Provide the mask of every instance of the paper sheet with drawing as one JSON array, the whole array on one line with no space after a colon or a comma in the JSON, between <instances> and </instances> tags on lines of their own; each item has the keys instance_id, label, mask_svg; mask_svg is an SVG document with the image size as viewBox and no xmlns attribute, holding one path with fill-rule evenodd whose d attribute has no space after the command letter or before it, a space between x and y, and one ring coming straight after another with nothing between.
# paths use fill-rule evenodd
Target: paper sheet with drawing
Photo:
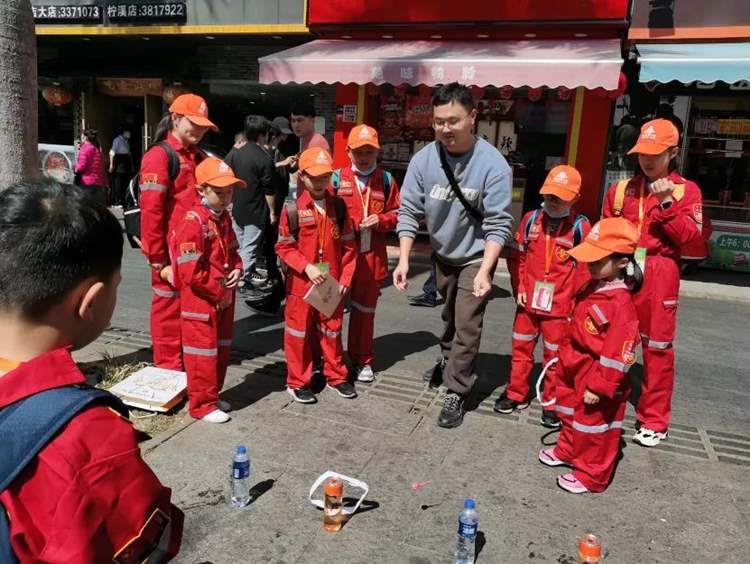
<instances>
[{"instance_id":1,"label":"paper sheet with drawing","mask_svg":"<svg viewBox=\"0 0 750 564\"><path fill-rule=\"evenodd\" d=\"M333 315L341 301L342 297L339 291L340 285L338 281L329 275L324 282L318 285L313 285L304 297L304 300L324 315L329 318Z\"/></svg>"}]
</instances>

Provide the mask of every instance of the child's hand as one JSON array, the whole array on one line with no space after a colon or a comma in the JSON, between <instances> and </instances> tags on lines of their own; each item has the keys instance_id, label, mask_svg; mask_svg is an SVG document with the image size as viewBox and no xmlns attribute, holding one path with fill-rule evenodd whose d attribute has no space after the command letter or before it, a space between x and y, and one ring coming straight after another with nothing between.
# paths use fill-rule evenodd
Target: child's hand
<instances>
[{"instance_id":1,"label":"child's hand","mask_svg":"<svg viewBox=\"0 0 750 564\"><path fill-rule=\"evenodd\" d=\"M318 285L324 282L327 276L327 273L323 272L313 264L308 264L305 268L305 273L314 285Z\"/></svg>"},{"instance_id":2,"label":"child's hand","mask_svg":"<svg viewBox=\"0 0 750 564\"><path fill-rule=\"evenodd\" d=\"M219 311L223 310L231 306L232 304L232 300L230 299L225 299L221 301L216 305L216 309Z\"/></svg>"},{"instance_id":3,"label":"child's hand","mask_svg":"<svg viewBox=\"0 0 750 564\"><path fill-rule=\"evenodd\" d=\"M600 397L587 389L584 392L583 400L585 404L590 405L595 405L599 403Z\"/></svg>"},{"instance_id":4,"label":"child's hand","mask_svg":"<svg viewBox=\"0 0 750 564\"><path fill-rule=\"evenodd\" d=\"M360 229L375 227L379 224L379 219L377 214L372 214L365 218L360 225Z\"/></svg>"},{"instance_id":5,"label":"child's hand","mask_svg":"<svg viewBox=\"0 0 750 564\"><path fill-rule=\"evenodd\" d=\"M517 296L517 304L520 306L525 307L527 304L527 296L525 292L519 292Z\"/></svg>"},{"instance_id":6,"label":"child's hand","mask_svg":"<svg viewBox=\"0 0 750 564\"><path fill-rule=\"evenodd\" d=\"M229 289L235 288L238 284L241 278L242 274L242 269L236 269L231 271L226 280L225 287Z\"/></svg>"},{"instance_id":7,"label":"child's hand","mask_svg":"<svg viewBox=\"0 0 750 564\"><path fill-rule=\"evenodd\" d=\"M661 202L665 201L667 198L671 198L673 193L676 188L675 184L671 180L667 178L662 178L657 180L651 184L651 192L655 195L657 199Z\"/></svg>"}]
</instances>

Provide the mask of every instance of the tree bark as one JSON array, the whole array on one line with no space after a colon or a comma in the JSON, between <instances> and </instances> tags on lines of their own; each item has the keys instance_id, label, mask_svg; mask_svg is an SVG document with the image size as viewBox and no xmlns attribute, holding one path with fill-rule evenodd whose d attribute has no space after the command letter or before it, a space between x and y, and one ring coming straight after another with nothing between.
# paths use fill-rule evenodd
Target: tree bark
<instances>
[{"instance_id":1,"label":"tree bark","mask_svg":"<svg viewBox=\"0 0 750 564\"><path fill-rule=\"evenodd\" d=\"M37 65L35 28L30 0L0 0L0 190L26 178L33 178L39 176L38 149Z\"/></svg>"}]
</instances>

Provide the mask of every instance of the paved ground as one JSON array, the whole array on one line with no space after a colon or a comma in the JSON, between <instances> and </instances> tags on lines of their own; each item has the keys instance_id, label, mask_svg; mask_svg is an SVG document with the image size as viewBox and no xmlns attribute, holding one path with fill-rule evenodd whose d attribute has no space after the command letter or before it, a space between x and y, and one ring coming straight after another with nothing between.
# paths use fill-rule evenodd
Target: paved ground
<instances>
[{"instance_id":1,"label":"paved ground","mask_svg":"<svg viewBox=\"0 0 750 564\"><path fill-rule=\"evenodd\" d=\"M479 365L478 404L458 430L442 430L435 426L441 397L423 386L419 373L434 360L440 321L439 310L412 309L392 287L385 287L377 320L378 381L372 386L359 385L360 398L348 402L327 390L320 393L318 405L300 406L285 393L281 319L258 318L239 309L235 329L236 357L223 395L236 406L232 421L222 427L193 422L182 412L173 427L144 444L146 457L186 513L186 531L179 563L296 562L428 563L450 562L459 510L465 496L477 499L480 521L479 562L574 562L575 538L588 530L601 535L610 563L746 562L750 549L750 430L747 323L750 305L689 297L682 300L677 354L678 379L670 440L661 448L646 450L627 442L613 483L605 494L574 497L556 488L556 472L537 463L536 450L556 439L538 426L539 409L535 406L518 416L495 416L491 404L504 385L509 365L510 330L513 311L506 278L499 276L496 296L488 308ZM128 359L148 345L147 271L137 255L128 253L114 328L81 355L84 359L103 352ZM315 477L330 468L370 483L369 505L335 535L321 532L322 514L307 502L307 492ZM234 444L248 444L257 499L241 511L227 506L228 470ZM415 293L424 278L424 267L416 267ZM412 491L412 482L429 482L422 491Z\"/></svg>"}]
</instances>

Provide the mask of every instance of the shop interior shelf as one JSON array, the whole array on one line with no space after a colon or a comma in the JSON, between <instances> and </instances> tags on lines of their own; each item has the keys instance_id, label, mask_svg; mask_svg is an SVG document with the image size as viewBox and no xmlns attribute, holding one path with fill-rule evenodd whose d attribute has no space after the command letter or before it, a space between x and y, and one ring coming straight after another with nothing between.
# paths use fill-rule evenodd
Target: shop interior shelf
<instances>
[{"instance_id":1,"label":"shop interior shelf","mask_svg":"<svg viewBox=\"0 0 750 564\"><path fill-rule=\"evenodd\" d=\"M693 135L689 135L687 139L695 139L715 141L750 141L750 136L744 135L740 137L719 137L707 136Z\"/></svg>"}]
</instances>

